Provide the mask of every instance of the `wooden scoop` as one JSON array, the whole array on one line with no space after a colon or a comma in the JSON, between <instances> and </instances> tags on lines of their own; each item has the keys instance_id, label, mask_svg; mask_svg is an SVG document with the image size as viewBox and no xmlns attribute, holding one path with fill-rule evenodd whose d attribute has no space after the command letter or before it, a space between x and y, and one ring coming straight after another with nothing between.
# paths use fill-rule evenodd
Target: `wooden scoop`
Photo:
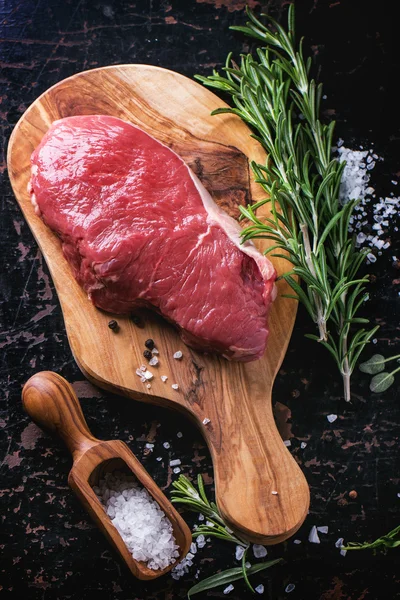
<instances>
[{"instance_id":1,"label":"wooden scoop","mask_svg":"<svg viewBox=\"0 0 400 600\"><path fill-rule=\"evenodd\" d=\"M89 430L78 400L70 384L55 372L45 371L36 374L29 379L23 388L22 397L24 408L31 418L41 427L60 436L72 454L73 464L68 479L68 483L92 518L108 539L132 572L138 579L147 580L157 578L169 571L187 555L192 539L190 530L179 514L124 442L119 440L103 441L96 439ZM174 536L180 549L179 557L174 564L162 570L153 570L147 567L145 563L135 560L132 556L119 533L106 513L92 488L97 485L107 472L116 470L133 474L158 504L172 524Z\"/></svg>"}]
</instances>

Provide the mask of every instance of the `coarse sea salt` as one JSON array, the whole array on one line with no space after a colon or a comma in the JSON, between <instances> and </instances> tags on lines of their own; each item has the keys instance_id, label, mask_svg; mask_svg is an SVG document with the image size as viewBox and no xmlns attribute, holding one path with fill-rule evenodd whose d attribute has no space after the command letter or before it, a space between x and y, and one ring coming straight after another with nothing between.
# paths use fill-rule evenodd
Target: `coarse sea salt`
<instances>
[{"instance_id":1,"label":"coarse sea salt","mask_svg":"<svg viewBox=\"0 0 400 600\"><path fill-rule=\"evenodd\" d=\"M162 382L166 382L168 378L167 376L163 375L161 377Z\"/></svg>"},{"instance_id":2,"label":"coarse sea salt","mask_svg":"<svg viewBox=\"0 0 400 600\"><path fill-rule=\"evenodd\" d=\"M179 389L179 385L175 383L176 384L173 384L171 385L172 389L177 390Z\"/></svg>"},{"instance_id":3,"label":"coarse sea salt","mask_svg":"<svg viewBox=\"0 0 400 600\"><path fill-rule=\"evenodd\" d=\"M285 591L286 593L290 593L295 589L295 585L291 583L286 586Z\"/></svg>"},{"instance_id":4,"label":"coarse sea salt","mask_svg":"<svg viewBox=\"0 0 400 600\"><path fill-rule=\"evenodd\" d=\"M234 586L231 584L230 584L223 590L223 594L227 595L228 594L232 591L234 590Z\"/></svg>"},{"instance_id":5,"label":"coarse sea salt","mask_svg":"<svg viewBox=\"0 0 400 600\"><path fill-rule=\"evenodd\" d=\"M332 423L338 419L336 418L338 418L336 414L330 414L328 415L327 416L327 420L330 422L328 423Z\"/></svg>"},{"instance_id":6,"label":"coarse sea salt","mask_svg":"<svg viewBox=\"0 0 400 600\"><path fill-rule=\"evenodd\" d=\"M179 459L175 459L170 461L170 466L176 466L181 465L181 460Z\"/></svg>"},{"instance_id":7,"label":"coarse sea salt","mask_svg":"<svg viewBox=\"0 0 400 600\"><path fill-rule=\"evenodd\" d=\"M264 586L263 584L259 584L258 586L254 588L257 593L259 594L263 594L264 592Z\"/></svg>"},{"instance_id":8,"label":"coarse sea salt","mask_svg":"<svg viewBox=\"0 0 400 600\"><path fill-rule=\"evenodd\" d=\"M267 549L262 545L257 544L253 544L253 553L256 559L257 558L262 558L266 556L267 554Z\"/></svg>"},{"instance_id":9,"label":"coarse sea salt","mask_svg":"<svg viewBox=\"0 0 400 600\"><path fill-rule=\"evenodd\" d=\"M148 568L155 570L161 570L176 562L179 555L179 547L176 542L173 532L172 524L156 502L145 489L139 485L135 477L118 471L106 473L103 479L93 489L111 521L118 531L134 559L145 562Z\"/></svg>"},{"instance_id":10,"label":"coarse sea salt","mask_svg":"<svg viewBox=\"0 0 400 600\"><path fill-rule=\"evenodd\" d=\"M174 353L173 356L174 359L179 360L182 358L183 354L181 351L178 351Z\"/></svg>"},{"instance_id":11,"label":"coarse sea salt","mask_svg":"<svg viewBox=\"0 0 400 600\"><path fill-rule=\"evenodd\" d=\"M177 580L181 577L189 572L189 567L193 566L193 559L197 551L197 547L195 542L191 542L190 550L184 559L174 567L171 572L171 575L173 579ZM199 573L199 569L195 577L197 578Z\"/></svg>"},{"instance_id":12,"label":"coarse sea salt","mask_svg":"<svg viewBox=\"0 0 400 600\"><path fill-rule=\"evenodd\" d=\"M339 163L346 163L342 176L340 190L340 199L343 205L352 200L360 200L350 219L349 232L357 233L356 241L358 246L362 246L384 250L390 247L389 234L389 228L393 221L400 213L400 197L394 197L393 192L389 196L377 198L375 190L370 184L371 172L377 161L384 160L371 150L353 150L344 146L343 140L339 140L336 150ZM367 260L371 264L378 259L371 252ZM392 185L397 185L397 181L391 180ZM394 227L394 232L399 228Z\"/></svg>"},{"instance_id":13,"label":"coarse sea salt","mask_svg":"<svg viewBox=\"0 0 400 600\"><path fill-rule=\"evenodd\" d=\"M329 528L328 526L318 526L317 529L317 531L324 534L328 534Z\"/></svg>"},{"instance_id":14,"label":"coarse sea salt","mask_svg":"<svg viewBox=\"0 0 400 600\"><path fill-rule=\"evenodd\" d=\"M245 548L242 546L237 545L235 551L235 556L236 560L241 560L244 554Z\"/></svg>"},{"instance_id":15,"label":"coarse sea salt","mask_svg":"<svg viewBox=\"0 0 400 600\"><path fill-rule=\"evenodd\" d=\"M209 418L204 418L202 422L205 426L206 425L211 422Z\"/></svg>"},{"instance_id":16,"label":"coarse sea salt","mask_svg":"<svg viewBox=\"0 0 400 600\"><path fill-rule=\"evenodd\" d=\"M308 539L310 543L315 543L319 544L320 542L316 526L313 526L311 530L310 531Z\"/></svg>"}]
</instances>

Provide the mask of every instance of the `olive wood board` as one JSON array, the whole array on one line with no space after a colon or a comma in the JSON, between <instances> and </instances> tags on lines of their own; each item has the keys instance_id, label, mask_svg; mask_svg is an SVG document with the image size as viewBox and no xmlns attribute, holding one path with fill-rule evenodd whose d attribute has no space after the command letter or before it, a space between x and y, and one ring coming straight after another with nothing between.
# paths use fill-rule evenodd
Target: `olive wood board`
<instances>
[{"instance_id":1,"label":"olive wood board","mask_svg":"<svg viewBox=\"0 0 400 600\"><path fill-rule=\"evenodd\" d=\"M273 384L289 343L297 311L297 302L281 295L290 291L284 279L277 282L278 294L269 316L270 335L266 352L262 359L248 363L230 362L221 357L199 353L185 346L174 328L157 315L145 313L144 327L137 327L131 318L110 315L95 308L73 277L58 239L35 214L27 189L30 173L30 156L54 120L73 115L107 114L132 122L177 152L195 172L217 202L233 216L238 217L238 205L260 200L265 194L252 178L249 160L265 161L264 150L251 136L248 127L235 115L226 114L211 116L211 111L226 104L202 85L178 73L158 67L133 64L106 67L79 73L60 82L41 95L27 110L15 127L8 146L8 172L16 198L48 265L62 309L68 340L75 359L85 377L99 387L133 399L178 409L194 419L206 440L212 457L218 507L231 528L249 541L268 544L278 543L293 535L303 522L309 508L309 488L302 472L279 435L273 416L271 398ZM153 338L159 351L160 365L152 369L155 374L149 390L135 372L143 362L144 341ZM288 269L288 263L282 258L272 258L278 275ZM111 331L107 323L114 317L120 325L118 333ZM258 239L258 248L263 251L270 242ZM177 350L182 350L183 358L179 361L172 357ZM169 377L165 384L160 378L161 374ZM179 385L178 391L170 387L174 382Z\"/></svg>"}]
</instances>

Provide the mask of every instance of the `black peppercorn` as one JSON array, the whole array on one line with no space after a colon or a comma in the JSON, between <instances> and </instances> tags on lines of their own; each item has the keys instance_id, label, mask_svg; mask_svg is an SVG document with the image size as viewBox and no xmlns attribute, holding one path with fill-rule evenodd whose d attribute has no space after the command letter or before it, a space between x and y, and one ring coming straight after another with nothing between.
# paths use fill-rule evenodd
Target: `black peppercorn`
<instances>
[{"instance_id":1,"label":"black peppercorn","mask_svg":"<svg viewBox=\"0 0 400 600\"><path fill-rule=\"evenodd\" d=\"M147 339L145 342L145 346L150 350L152 350L155 346L154 340L150 339Z\"/></svg>"},{"instance_id":2,"label":"black peppercorn","mask_svg":"<svg viewBox=\"0 0 400 600\"><path fill-rule=\"evenodd\" d=\"M118 327L118 322L115 320L110 320L108 324L108 327L115 332L116 331L118 330L119 326Z\"/></svg>"},{"instance_id":3,"label":"black peppercorn","mask_svg":"<svg viewBox=\"0 0 400 600\"><path fill-rule=\"evenodd\" d=\"M150 360L152 358L152 354L150 350L146 350L143 352L143 356L148 360Z\"/></svg>"},{"instance_id":4,"label":"black peppercorn","mask_svg":"<svg viewBox=\"0 0 400 600\"><path fill-rule=\"evenodd\" d=\"M132 322L138 327L143 328L144 326L143 320L138 315L132 314L131 317Z\"/></svg>"}]
</instances>

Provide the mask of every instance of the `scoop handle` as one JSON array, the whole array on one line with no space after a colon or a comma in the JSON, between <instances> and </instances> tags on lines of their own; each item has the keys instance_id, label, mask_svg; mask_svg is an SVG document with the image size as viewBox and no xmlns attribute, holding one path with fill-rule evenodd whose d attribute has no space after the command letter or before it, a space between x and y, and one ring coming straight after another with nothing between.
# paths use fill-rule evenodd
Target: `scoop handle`
<instances>
[{"instance_id":1,"label":"scoop handle","mask_svg":"<svg viewBox=\"0 0 400 600\"><path fill-rule=\"evenodd\" d=\"M99 442L90 432L85 419L78 399L71 385L62 377L56 373L49 371L42 371L32 376L25 384L22 391L22 401L25 410L37 425L60 437L73 455L74 461L80 455Z\"/></svg>"}]
</instances>

